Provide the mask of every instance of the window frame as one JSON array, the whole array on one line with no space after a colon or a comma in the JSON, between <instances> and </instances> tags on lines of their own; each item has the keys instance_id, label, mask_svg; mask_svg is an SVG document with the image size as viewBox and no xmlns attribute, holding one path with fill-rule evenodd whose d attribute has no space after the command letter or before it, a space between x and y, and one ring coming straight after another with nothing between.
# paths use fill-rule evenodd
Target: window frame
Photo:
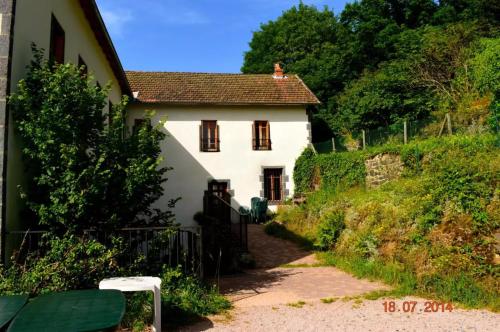
<instances>
[{"instance_id":1,"label":"window frame","mask_svg":"<svg viewBox=\"0 0 500 332\"><path fill-rule=\"evenodd\" d=\"M51 19L50 44L49 53L49 62L63 64L65 60L65 45L66 47L65 38L65 32L61 25L53 13L52 12Z\"/></svg>"},{"instance_id":2,"label":"window frame","mask_svg":"<svg viewBox=\"0 0 500 332\"><path fill-rule=\"evenodd\" d=\"M283 203L285 199L285 180L284 167L263 167L263 171L262 175L263 179L263 197L267 199L270 205ZM271 172L274 171L280 171L279 178L279 193L280 197L277 200L275 195L276 191L272 189L275 182L271 181L277 176L275 175L271 175L270 188L267 187L268 179L266 175L267 172Z\"/></svg>"},{"instance_id":3,"label":"window frame","mask_svg":"<svg viewBox=\"0 0 500 332\"><path fill-rule=\"evenodd\" d=\"M217 120L201 120L199 142L200 140L200 152L220 152L220 129ZM205 138L205 125L212 124L212 126L208 126L206 131L209 135L213 129L213 138L209 137L210 138Z\"/></svg>"},{"instance_id":4,"label":"window frame","mask_svg":"<svg viewBox=\"0 0 500 332\"><path fill-rule=\"evenodd\" d=\"M252 147L254 151L268 151L272 150L272 143L270 135L270 122L267 120L254 120L252 127ZM262 128L266 128L265 129L265 135L262 135L264 132L262 132ZM266 136L263 139L262 136Z\"/></svg>"}]
</instances>

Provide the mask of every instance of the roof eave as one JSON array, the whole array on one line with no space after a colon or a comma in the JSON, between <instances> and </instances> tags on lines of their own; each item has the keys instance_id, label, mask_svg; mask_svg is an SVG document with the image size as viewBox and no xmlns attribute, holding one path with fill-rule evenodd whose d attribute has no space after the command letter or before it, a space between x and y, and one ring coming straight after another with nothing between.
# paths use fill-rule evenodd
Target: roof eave
<instances>
[{"instance_id":1,"label":"roof eave","mask_svg":"<svg viewBox=\"0 0 500 332\"><path fill-rule=\"evenodd\" d=\"M257 102L248 103L240 102L172 102L153 100L146 100L134 99L133 102L139 104L153 104L171 106L300 106L319 105L320 103L319 101L315 102L307 102L285 103Z\"/></svg>"},{"instance_id":2,"label":"roof eave","mask_svg":"<svg viewBox=\"0 0 500 332\"><path fill-rule=\"evenodd\" d=\"M95 0L79 0L80 5L94 33L96 38L104 53L117 79L123 94L130 96L132 96L132 92L122 65L108 32L97 6Z\"/></svg>"}]
</instances>

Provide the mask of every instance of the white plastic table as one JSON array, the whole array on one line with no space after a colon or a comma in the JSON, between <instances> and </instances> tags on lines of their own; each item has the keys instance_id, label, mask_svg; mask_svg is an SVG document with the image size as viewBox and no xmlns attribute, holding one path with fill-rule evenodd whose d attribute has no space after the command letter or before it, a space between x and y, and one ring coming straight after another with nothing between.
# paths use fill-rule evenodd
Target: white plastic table
<instances>
[{"instance_id":1,"label":"white plastic table","mask_svg":"<svg viewBox=\"0 0 500 332\"><path fill-rule=\"evenodd\" d=\"M103 279L99 284L99 289L115 289L123 292L142 291L152 291L154 294L154 317L153 332L161 332L161 279L157 277L120 277L118 278Z\"/></svg>"}]
</instances>

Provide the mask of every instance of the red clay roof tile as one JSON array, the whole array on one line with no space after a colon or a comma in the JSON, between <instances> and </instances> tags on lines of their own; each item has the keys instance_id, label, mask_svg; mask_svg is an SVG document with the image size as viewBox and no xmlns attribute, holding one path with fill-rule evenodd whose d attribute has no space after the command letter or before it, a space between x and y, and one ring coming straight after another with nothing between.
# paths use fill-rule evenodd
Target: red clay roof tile
<instances>
[{"instance_id":1,"label":"red clay roof tile","mask_svg":"<svg viewBox=\"0 0 500 332\"><path fill-rule=\"evenodd\" d=\"M155 72L126 71L126 75L133 92L138 92L137 101L147 103L182 104L204 104L237 105L255 104L270 105L296 105L319 104L318 100L297 75L292 75L282 79L275 79L272 75L258 74L224 74L202 73Z\"/></svg>"}]
</instances>

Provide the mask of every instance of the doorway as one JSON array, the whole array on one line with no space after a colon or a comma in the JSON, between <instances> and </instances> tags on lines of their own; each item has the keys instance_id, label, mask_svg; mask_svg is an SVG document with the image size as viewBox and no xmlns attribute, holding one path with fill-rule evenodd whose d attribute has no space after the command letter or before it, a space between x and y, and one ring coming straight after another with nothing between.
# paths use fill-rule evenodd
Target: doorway
<instances>
[{"instance_id":1,"label":"doorway","mask_svg":"<svg viewBox=\"0 0 500 332\"><path fill-rule=\"evenodd\" d=\"M208 192L216 196L229 203L230 203L229 185L229 181L221 180L211 180L208 185Z\"/></svg>"}]
</instances>

